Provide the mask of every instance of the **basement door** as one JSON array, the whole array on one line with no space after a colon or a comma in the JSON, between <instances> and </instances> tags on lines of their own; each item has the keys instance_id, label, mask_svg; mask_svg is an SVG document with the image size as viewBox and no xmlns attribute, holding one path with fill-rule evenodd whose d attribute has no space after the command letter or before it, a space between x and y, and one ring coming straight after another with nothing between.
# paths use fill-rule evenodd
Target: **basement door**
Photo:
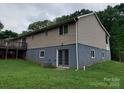
<instances>
[{"instance_id":1,"label":"basement door","mask_svg":"<svg viewBox=\"0 0 124 93\"><path fill-rule=\"evenodd\" d=\"M69 50L67 49L61 49L63 50L58 50L58 66L63 66L68 67L69 65Z\"/></svg>"}]
</instances>

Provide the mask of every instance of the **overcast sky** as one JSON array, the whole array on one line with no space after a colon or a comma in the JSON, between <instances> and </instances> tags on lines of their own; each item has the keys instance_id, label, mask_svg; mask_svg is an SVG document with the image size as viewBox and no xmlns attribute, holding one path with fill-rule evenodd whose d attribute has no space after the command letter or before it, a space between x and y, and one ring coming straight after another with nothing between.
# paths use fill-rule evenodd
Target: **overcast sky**
<instances>
[{"instance_id":1,"label":"overcast sky","mask_svg":"<svg viewBox=\"0 0 124 93\"><path fill-rule=\"evenodd\" d=\"M27 30L28 25L33 22L46 19L50 19L51 20L55 18L56 17L72 13L76 11L77 10L84 9L82 8L88 9L94 11L104 10L107 6L108 5L114 6L117 4L109 4L111 3L107 4L108 3L104 4L84 4L86 3L78 4L56 4L58 3L54 4L44 4L40 3L42 4L0 4L0 21L4 24L5 28L3 29L6 29L11 30L15 32L20 33L24 30Z\"/></svg>"}]
</instances>

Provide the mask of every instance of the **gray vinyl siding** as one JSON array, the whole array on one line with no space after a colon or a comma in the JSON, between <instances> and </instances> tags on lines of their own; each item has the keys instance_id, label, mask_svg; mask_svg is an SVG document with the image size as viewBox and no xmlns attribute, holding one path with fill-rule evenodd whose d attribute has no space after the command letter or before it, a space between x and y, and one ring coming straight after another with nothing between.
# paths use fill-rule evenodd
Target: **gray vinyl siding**
<instances>
[{"instance_id":1,"label":"gray vinyl siding","mask_svg":"<svg viewBox=\"0 0 124 93\"><path fill-rule=\"evenodd\" d=\"M109 60L111 59L110 53L111 52L107 50L94 47L81 44L78 44L79 50L79 67L82 68L84 66L86 66L94 64L102 61ZM91 50L94 50L95 52L95 58L91 58ZM102 52L104 52L105 56L103 60L102 56Z\"/></svg>"},{"instance_id":2,"label":"gray vinyl siding","mask_svg":"<svg viewBox=\"0 0 124 93\"><path fill-rule=\"evenodd\" d=\"M53 65L54 66L56 66L56 50L61 49L69 49L69 67L74 68L76 68L77 64L76 63L76 53L75 44L71 44L69 45L57 46L51 47L41 48L29 49L28 48L27 53L26 55L27 59L33 60L40 63L45 63L49 64L49 63ZM110 52L111 51L107 51L107 50L94 47L81 44L78 44L79 52L79 66L81 69L84 65L86 66L91 65L95 63L107 60L110 60L111 59ZM39 52L40 50L44 50L45 52L45 56L44 58L40 58L39 56ZM90 54L91 54L91 50L95 50L95 58L93 59ZM105 54L105 56L103 60L102 58L102 54L100 53L104 52Z\"/></svg>"},{"instance_id":3,"label":"gray vinyl siding","mask_svg":"<svg viewBox=\"0 0 124 93\"><path fill-rule=\"evenodd\" d=\"M56 46L50 47L42 48L28 49L27 51L26 58L30 60L33 60L39 63L50 63L54 66L56 66L56 50L61 49L69 49L69 67L74 67L72 68L76 67L76 60L75 55L76 57L75 53L76 55L75 48L75 44L70 44L70 45ZM40 58L39 56L39 52L40 50L44 50L45 52L45 57L44 58Z\"/></svg>"}]
</instances>

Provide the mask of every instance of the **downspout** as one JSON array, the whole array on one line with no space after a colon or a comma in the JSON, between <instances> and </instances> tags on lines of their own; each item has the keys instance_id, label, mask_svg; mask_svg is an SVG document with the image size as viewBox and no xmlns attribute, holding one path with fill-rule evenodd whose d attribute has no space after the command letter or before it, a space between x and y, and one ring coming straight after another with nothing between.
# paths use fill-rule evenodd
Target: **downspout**
<instances>
[{"instance_id":1,"label":"downspout","mask_svg":"<svg viewBox=\"0 0 124 93\"><path fill-rule=\"evenodd\" d=\"M76 72L79 68L79 56L78 52L79 54L78 47L78 20L74 19L76 23L76 63L77 67L76 65Z\"/></svg>"}]
</instances>

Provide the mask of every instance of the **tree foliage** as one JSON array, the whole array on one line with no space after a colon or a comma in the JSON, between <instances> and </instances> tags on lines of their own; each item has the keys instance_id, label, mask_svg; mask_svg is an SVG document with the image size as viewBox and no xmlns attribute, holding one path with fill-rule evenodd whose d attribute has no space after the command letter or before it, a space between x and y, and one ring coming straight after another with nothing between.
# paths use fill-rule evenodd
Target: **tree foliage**
<instances>
[{"instance_id":1,"label":"tree foliage","mask_svg":"<svg viewBox=\"0 0 124 93\"><path fill-rule=\"evenodd\" d=\"M111 36L110 39L111 51L113 61L114 60L119 60L119 55L120 51L124 51L124 41L123 43L124 39L124 4L119 4L121 5L117 5L114 7L108 6L107 9L106 9L103 11L98 12L98 15L100 19L105 27L109 32Z\"/></svg>"},{"instance_id":2,"label":"tree foliage","mask_svg":"<svg viewBox=\"0 0 124 93\"><path fill-rule=\"evenodd\" d=\"M4 26L0 21L0 32L4 27Z\"/></svg>"},{"instance_id":3,"label":"tree foliage","mask_svg":"<svg viewBox=\"0 0 124 93\"><path fill-rule=\"evenodd\" d=\"M77 11L69 15L66 15L59 17L56 18L52 21L49 20L39 21L29 24L28 28L29 32L30 30L35 31L40 29L46 26L54 24L59 22L64 21L68 19L73 18L77 16L79 16L85 14L93 12L92 11L84 9L83 9L79 11Z\"/></svg>"},{"instance_id":4,"label":"tree foliage","mask_svg":"<svg viewBox=\"0 0 124 93\"><path fill-rule=\"evenodd\" d=\"M4 30L6 31L1 31L0 34L0 39L10 38L15 37L19 36L18 35L18 34L10 30Z\"/></svg>"},{"instance_id":5,"label":"tree foliage","mask_svg":"<svg viewBox=\"0 0 124 93\"><path fill-rule=\"evenodd\" d=\"M33 31L39 30L40 29L46 26L47 26L52 23L50 20L43 20L45 21L40 21L32 23L28 26L28 30Z\"/></svg>"}]
</instances>

